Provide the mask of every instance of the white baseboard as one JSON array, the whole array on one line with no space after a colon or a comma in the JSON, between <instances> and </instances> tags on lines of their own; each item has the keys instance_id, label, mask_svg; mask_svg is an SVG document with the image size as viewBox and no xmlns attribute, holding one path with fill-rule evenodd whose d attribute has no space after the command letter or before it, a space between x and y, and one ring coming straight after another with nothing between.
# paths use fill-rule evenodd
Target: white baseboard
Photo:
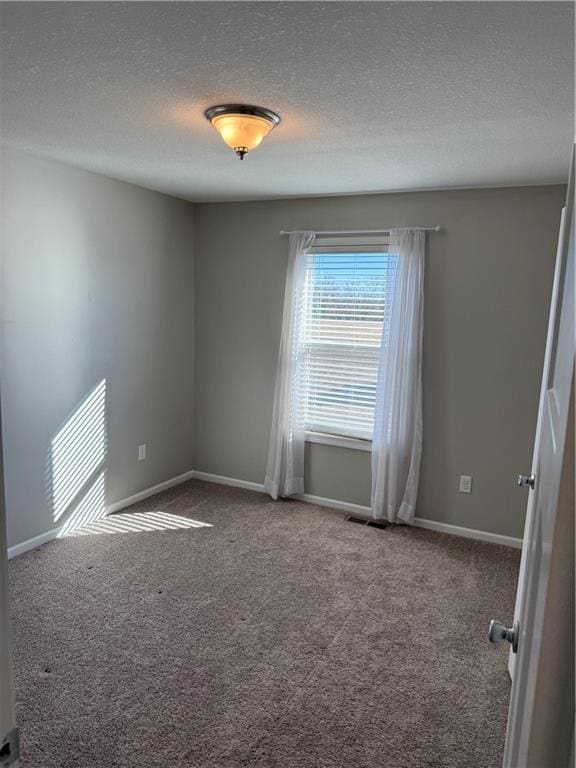
<instances>
[{"instance_id":1,"label":"white baseboard","mask_svg":"<svg viewBox=\"0 0 576 768\"><path fill-rule=\"evenodd\" d=\"M251 490L264 493L264 484L193 470L187 472L144 490L131 496L106 506L105 510L106 514L117 512L156 494L192 479ZM425 519L417 518L413 521L415 526L447 534L518 548L522 548L522 539ZM293 497L298 500L331 509L370 518L370 507L347 502L308 494L301 494ZM61 528L57 528L8 548L8 559L12 558L54 539L58 536Z\"/></svg>"},{"instance_id":2,"label":"white baseboard","mask_svg":"<svg viewBox=\"0 0 576 768\"><path fill-rule=\"evenodd\" d=\"M421 518L415 518L414 526L447 534L518 548L522 548L522 539L485 531L478 530ZM308 503L369 518L372 514L369 507L339 500L316 496L311 494L299 494L292 498ZM219 484L244 488L260 492L264 492L263 484L200 472L196 472L191 475L197 479Z\"/></svg>"},{"instance_id":3,"label":"white baseboard","mask_svg":"<svg viewBox=\"0 0 576 768\"><path fill-rule=\"evenodd\" d=\"M105 514L110 514L119 511L159 493L189 480L196 478L197 474L192 470L187 472L144 490L124 499L106 506L105 509Z\"/></svg>"},{"instance_id":4,"label":"white baseboard","mask_svg":"<svg viewBox=\"0 0 576 768\"><path fill-rule=\"evenodd\" d=\"M58 537L61 528L56 528L10 547L8 547L7 552L8 559L11 559L19 555L36 548Z\"/></svg>"},{"instance_id":5,"label":"white baseboard","mask_svg":"<svg viewBox=\"0 0 576 768\"><path fill-rule=\"evenodd\" d=\"M478 530L421 518L415 518L413 526L448 534L518 548L522 548L522 539L507 536L490 532ZM371 511L369 507L307 494L303 494L293 497L305 502L346 512L371 519Z\"/></svg>"},{"instance_id":6,"label":"white baseboard","mask_svg":"<svg viewBox=\"0 0 576 768\"><path fill-rule=\"evenodd\" d=\"M414 523L415 526L439 532L506 546L521 549L523 544L523 539L485 531L463 527L455 525L421 518L415 518Z\"/></svg>"},{"instance_id":7,"label":"white baseboard","mask_svg":"<svg viewBox=\"0 0 576 768\"><path fill-rule=\"evenodd\" d=\"M193 471L191 476L195 479L218 484L242 488L259 492L264 493L264 484L232 478L199 471Z\"/></svg>"},{"instance_id":8,"label":"white baseboard","mask_svg":"<svg viewBox=\"0 0 576 768\"><path fill-rule=\"evenodd\" d=\"M304 502L355 515L368 518L371 518L371 511L369 507L348 502L327 498L305 493L296 495L293 498Z\"/></svg>"}]
</instances>

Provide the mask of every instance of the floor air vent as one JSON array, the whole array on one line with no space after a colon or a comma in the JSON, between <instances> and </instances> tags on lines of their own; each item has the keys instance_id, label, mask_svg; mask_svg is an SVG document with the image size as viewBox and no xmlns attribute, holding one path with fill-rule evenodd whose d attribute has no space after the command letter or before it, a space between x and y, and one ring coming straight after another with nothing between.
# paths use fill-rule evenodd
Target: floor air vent
<instances>
[{"instance_id":1,"label":"floor air vent","mask_svg":"<svg viewBox=\"0 0 576 768\"><path fill-rule=\"evenodd\" d=\"M371 520L366 523L368 526L375 527L382 529L386 529L388 528L390 524L386 522L373 520Z\"/></svg>"},{"instance_id":2,"label":"floor air vent","mask_svg":"<svg viewBox=\"0 0 576 768\"><path fill-rule=\"evenodd\" d=\"M390 524L386 522L374 520L370 520L365 518L358 517L350 515L345 518L345 522L346 521L377 528L384 529L388 528Z\"/></svg>"}]
</instances>

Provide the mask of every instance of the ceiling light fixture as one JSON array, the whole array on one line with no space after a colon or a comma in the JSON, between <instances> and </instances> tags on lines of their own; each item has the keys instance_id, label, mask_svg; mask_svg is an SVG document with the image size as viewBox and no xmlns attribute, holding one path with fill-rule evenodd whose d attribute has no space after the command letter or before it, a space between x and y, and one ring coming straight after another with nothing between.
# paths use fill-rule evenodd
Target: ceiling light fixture
<instances>
[{"instance_id":1,"label":"ceiling light fixture","mask_svg":"<svg viewBox=\"0 0 576 768\"><path fill-rule=\"evenodd\" d=\"M259 146L263 139L281 120L280 116L274 112L266 108L249 105L231 104L209 107L204 114L214 127L221 135L225 143L234 150L240 159L244 159L247 152Z\"/></svg>"}]
</instances>

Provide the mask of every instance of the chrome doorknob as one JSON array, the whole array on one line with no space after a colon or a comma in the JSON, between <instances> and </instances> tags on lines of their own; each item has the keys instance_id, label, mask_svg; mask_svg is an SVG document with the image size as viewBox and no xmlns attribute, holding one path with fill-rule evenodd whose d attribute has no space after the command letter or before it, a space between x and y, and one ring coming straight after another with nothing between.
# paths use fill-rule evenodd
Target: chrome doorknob
<instances>
[{"instance_id":1,"label":"chrome doorknob","mask_svg":"<svg viewBox=\"0 0 576 768\"><path fill-rule=\"evenodd\" d=\"M513 653L517 653L519 636L519 624L517 620L512 627L507 627L497 620L493 620L490 622L488 635L490 643L498 643L506 641L511 644Z\"/></svg>"},{"instance_id":2,"label":"chrome doorknob","mask_svg":"<svg viewBox=\"0 0 576 768\"><path fill-rule=\"evenodd\" d=\"M527 476L520 474L518 477L518 485L521 487L529 487L534 490L535 482L535 475Z\"/></svg>"}]
</instances>

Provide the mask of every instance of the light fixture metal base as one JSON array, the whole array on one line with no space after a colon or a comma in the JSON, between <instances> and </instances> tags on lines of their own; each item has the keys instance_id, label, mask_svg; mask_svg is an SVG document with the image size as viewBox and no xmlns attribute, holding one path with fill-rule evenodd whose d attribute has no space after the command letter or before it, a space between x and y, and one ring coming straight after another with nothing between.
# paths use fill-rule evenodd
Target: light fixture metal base
<instances>
[{"instance_id":1,"label":"light fixture metal base","mask_svg":"<svg viewBox=\"0 0 576 768\"><path fill-rule=\"evenodd\" d=\"M281 121L280 115L271 110L266 108L253 105L239 104L223 104L214 106L205 110L204 115L210 122L215 118L222 115L235 114L240 114L253 116L262 118L269 121L276 127Z\"/></svg>"}]
</instances>

